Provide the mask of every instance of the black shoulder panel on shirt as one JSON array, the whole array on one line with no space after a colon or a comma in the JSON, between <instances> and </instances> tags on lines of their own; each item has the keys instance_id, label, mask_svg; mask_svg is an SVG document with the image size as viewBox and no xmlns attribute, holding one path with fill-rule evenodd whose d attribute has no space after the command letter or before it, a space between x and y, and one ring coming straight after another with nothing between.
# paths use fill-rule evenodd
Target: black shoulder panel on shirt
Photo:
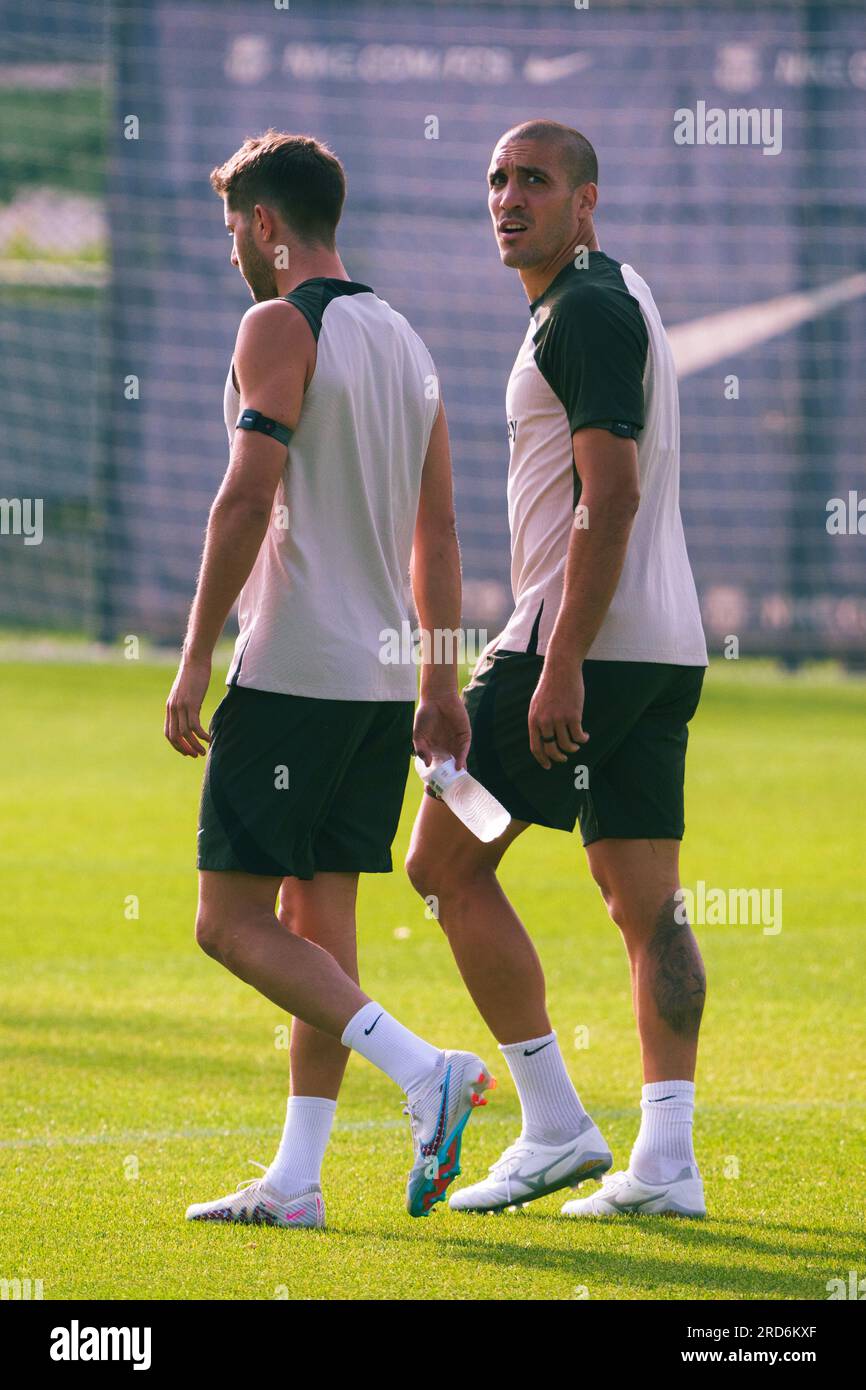
<instances>
[{"instance_id":1,"label":"black shoulder panel on shirt","mask_svg":"<svg viewBox=\"0 0 866 1390\"><path fill-rule=\"evenodd\" d=\"M639 304L627 289L618 264L600 253L591 253L595 258L586 269L567 268L567 274L560 273L545 294L532 306L537 329L533 339L535 364L564 407L571 432L595 424L610 428L609 421L618 425L614 432L625 435L627 425L638 431L644 426L643 378L648 350L648 334Z\"/></svg>"},{"instance_id":2,"label":"black shoulder panel on shirt","mask_svg":"<svg viewBox=\"0 0 866 1390\"><path fill-rule=\"evenodd\" d=\"M320 334L325 309L332 300L341 296L362 293L375 293L370 287L361 283L329 277L318 277L303 282L283 298L298 309L306 318L317 342Z\"/></svg>"}]
</instances>

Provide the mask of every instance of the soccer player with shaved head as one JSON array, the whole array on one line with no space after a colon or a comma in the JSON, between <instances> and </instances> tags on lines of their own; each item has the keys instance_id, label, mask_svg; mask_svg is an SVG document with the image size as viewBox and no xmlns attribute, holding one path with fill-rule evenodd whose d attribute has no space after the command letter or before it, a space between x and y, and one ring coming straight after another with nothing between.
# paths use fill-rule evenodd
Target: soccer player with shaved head
<instances>
[{"instance_id":1,"label":"soccer player with shaved head","mask_svg":"<svg viewBox=\"0 0 866 1390\"><path fill-rule=\"evenodd\" d=\"M529 303L529 323L505 392L510 456L508 492L514 612L480 660L463 695L473 733L467 768L512 814L511 824L492 845L476 840L440 801L424 797L406 866L419 893L438 898L439 916L467 986L507 1060L522 1106L522 1131L482 1180L451 1195L452 1209L492 1211L602 1177L602 1188L561 1208L568 1216L611 1215L634 1210L702 1216L706 1207L692 1140L696 1052L706 981L698 945L682 910L678 861L684 826L684 776L688 726L699 701L708 656L679 511L679 408L674 362L648 283L631 267L602 252L594 224L599 170L591 143L575 129L539 119L512 128L497 142L488 169L488 205L502 264L519 275ZM642 1121L626 1170L610 1174L612 1154L573 1086L546 1008L544 974L534 945L496 879L497 866L511 844L533 824L571 832L578 821L590 870L626 946L643 1065Z\"/></svg>"}]
</instances>

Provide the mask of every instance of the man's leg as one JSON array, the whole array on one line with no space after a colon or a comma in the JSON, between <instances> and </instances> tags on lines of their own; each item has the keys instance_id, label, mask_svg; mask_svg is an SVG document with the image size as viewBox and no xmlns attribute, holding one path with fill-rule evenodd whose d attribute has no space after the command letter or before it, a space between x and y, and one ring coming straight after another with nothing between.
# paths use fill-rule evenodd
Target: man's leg
<instances>
[{"instance_id":1,"label":"man's leg","mask_svg":"<svg viewBox=\"0 0 866 1390\"><path fill-rule=\"evenodd\" d=\"M693 1215L704 1213L703 1191L693 1146L694 1078L698 1037L706 990L705 974L698 944L675 895L679 885L679 840L624 839L606 838L587 846L587 857L610 914L623 935L631 971L633 1004L640 1040L644 1078L641 1128L631 1154L628 1173L616 1177L613 1187L563 1208L571 1215L597 1215L632 1209Z\"/></svg>"},{"instance_id":2,"label":"man's leg","mask_svg":"<svg viewBox=\"0 0 866 1390\"><path fill-rule=\"evenodd\" d=\"M273 1002L313 1028L359 1052L397 1083L408 1097L416 1153L407 1191L407 1207L413 1216L425 1215L441 1198L459 1166L460 1139L469 1114L492 1079L483 1063L472 1053L441 1051L413 1034L367 996L324 948L280 926L273 908L281 878L236 872L201 871L196 937L203 950ZM189 1208L188 1219L259 1220L258 1192ZM290 1224L291 1214L276 1209L278 1224Z\"/></svg>"},{"instance_id":3,"label":"man's leg","mask_svg":"<svg viewBox=\"0 0 866 1390\"><path fill-rule=\"evenodd\" d=\"M609 838L590 844L586 850L591 872L602 893L611 917L621 930L630 962L634 1011L639 1033L645 1084L675 1079L694 1080L699 1030L705 997L706 979L698 944L675 896L679 886L679 840L634 840Z\"/></svg>"},{"instance_id":4,"label":"man's leg","mask_svg":"<svg viewBox=\"0 0 866 1390\"><path fill-rule=\"evenodd\" d=\"M545 1004L545 984L541 964L533 944L496 878L496 869L508 848L528 826L513 819L503 834L491 843L480 842L440 800L424 795L413 829L405 867L411 882L422 898L434 898L433 911L447 936L465 984L487 1025L500 1043L508 1044L551 1031Z\"/></svg>"},{"instance_id":5,"label":"man's leg","mask_svg":"<svg viewBox=\"0 0 866 1390\"><path fill-rule=\"evenodd\" d=\"M298 1017L338 1041L349 1022L370 1000L324 948L280 928L275 915L275 902L281 878L236 872L201 871L196 940L206 953L288 1013Z\"/></svg>"},{"instance_id":6,"label":"man's leg","mask_svg":"<svg viewBox=\"0 0 866 1390\"><path fill-rule=\"evenodd\" d=\"M317 873L312 880L285 878L281 885L277 913L278 921L295 935L326 950L354 982L358 982L356 927L357 873ZM350 1051L333 1037L295 1017L292 1027L290 1060L292 1096L326 1097L336 1102Z\"/></svg>"},{"instance_id":7,"label":"man's leg","mask_svg":"<svg viewBox=\"0 0 866 1390\"><path fill-rule=\"evenodd\" d=\"M611 1160L607 1146L581 1104L569 1076L546 1010L544 976L536 950L496 878L496 869L506 850L527 826L514 820L501 837L487 846L471 834L443 804L425 796L414 829L406 868L420 895L436 899L435 908L470 994L498 1041L514 1079L522 1109L522 1131L517 1143L506 1151L488 1179L454 1195L450 1206L463 1210L494 1210L518 1201L528 1201L608 1170Z\"/></svg>"},{"instance_id":8,"label":"man's leg","mask_svg":"<svg viewBox=\"0 0 866 1390\"><path fill-rule=\"evenodd\" d=\"M295 1018L291 1030L290 1070L291 1081L284 1126L278 1150L265 1175L268 1186L285 1197L321 1188L321 1169L334 1118L337 1097L350 1051L333 1037ZM354 982L358 980L355 915L358 875L347 873L318 873L311 881L285 877L281 885L276 919L290 931L327 951Z\"/></svg>"}]
</instances>

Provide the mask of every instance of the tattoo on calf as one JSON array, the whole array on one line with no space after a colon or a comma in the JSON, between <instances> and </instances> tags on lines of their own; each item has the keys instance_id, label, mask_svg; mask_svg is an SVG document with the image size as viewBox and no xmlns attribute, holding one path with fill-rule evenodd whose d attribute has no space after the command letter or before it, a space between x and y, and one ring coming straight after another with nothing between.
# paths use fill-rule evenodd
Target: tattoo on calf
<instances>
[{"instance_id":1,"label":"tattoo on calf","mask_svg":"<svg viewBox=\"0 0 866 1390\"><path fill-rule=\"evenodd\" d=\"M660 1015L676 1034L696 1036L700 1025L706 990L705 972L697 942L688 923L680 923L675 914L680 901L673 894L660 911L650 943L649 952L653 965L652 982L653 996Z\"/></svg>"}]
</instances>

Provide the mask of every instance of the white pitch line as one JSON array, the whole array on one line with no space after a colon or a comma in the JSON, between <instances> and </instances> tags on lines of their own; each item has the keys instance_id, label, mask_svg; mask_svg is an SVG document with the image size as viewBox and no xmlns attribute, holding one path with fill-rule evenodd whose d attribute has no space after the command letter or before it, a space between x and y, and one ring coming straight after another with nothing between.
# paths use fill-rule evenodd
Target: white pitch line
<instances>
[{"instance_id":1,"label":"white pitch line","mask_svg":"<svg viewBox=\"0 0 866 1390\"><path fill-rule=\"evenodd\" d=\"M16 1150L123 1143L151 1143L222 1138L275 1136L281 1134L281 1126L244 1126L233 1128L211 1128L203 1127L164 1131L132 1130L76 1135L41 1136L0 1140L0 1150ZM383 1121L359 1121L335 1122L334 1131L349 1132L361 1132L367 1130L387 1130L401 1128L406 1121L396 1119Z\"/></svg>"},{"instance_id":2,"label":"white pitch line","mask_svg":"<svg viewBox=\"0 0 866 1390\"><path fill-rule=\"evenodd\" d=\"M76 1147L106 1144L148 1143L206 1140L217 1138L272 1137L281 1133L280 1125L266 1126L243 1126L231 1128L197 1127L157 1131L143 1130L126 1130L77 1135L35 1136L0 1140L0 1150L8 1151L62 1147ZM831 1101L824 1099L803 1098L774 1102L758 1102L757 1112L775 1112L817 1107L854 1111L866 1110L866 1101L857 1100ZM334 1131L338 1133L356 1133L399 1130L407 1123L404 1119L383 1120L335 1121ZM596 1107L593 1113L605 1124L625 1119L639 1120L639 1108L637 1103L632 1107L616 1108ZM728 1104L702 1104L701 1113L725 1113L751 1105L752 1101L733 1098ZM484 1125L514 1125L516 1118L514 1114L484 1116Z\"/></svg>"}]
</instances>

